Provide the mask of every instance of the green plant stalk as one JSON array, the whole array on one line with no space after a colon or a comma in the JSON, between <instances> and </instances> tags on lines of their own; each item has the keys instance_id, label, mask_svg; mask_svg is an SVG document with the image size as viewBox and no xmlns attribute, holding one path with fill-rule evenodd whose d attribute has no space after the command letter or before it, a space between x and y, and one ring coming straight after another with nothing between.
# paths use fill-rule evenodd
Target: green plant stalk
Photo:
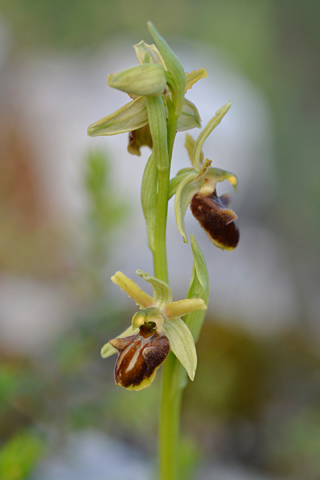
<instances>
[{"instance_id":1,"label":"green plant stalk","mask_svg":"<svg viewBox=\"0 0 320 480\"><path fill-rule=\"evenodd\" d=\"M162 390L159 433L160 445L160 480L177 480L179 473L179 460L180 456L179 451L180 412L181 408L182 389L174 380L174 375L176 368L177 359L171 351L163 365Z\"/></svg>"},{"instance_id":2,"label":"green plant stalk","mask_svg":"<svg viewBox=\"0 0 320 480\"><path fill-rule=\"evenodd\" d=\"M178 383L174 381L174 376L177 360L172 351L168 356L163 366L162 389L160 412L159 439L160 471L160 480L177 480L179 467L179 438L180 416L182 389ZM167 146L167 152L166 153L168 160L166 167L161 159L157 159L158 171L158 188L156 214L155 243L155 248L153 252L154 264L154 273L156 277L168 283L168 276L166 246L166 232L170 168L173 147L176 131L178 118L174 112L173 104L168 105ZM164 154L154 143L153 155Z\"/></svg>"}]
</instances>

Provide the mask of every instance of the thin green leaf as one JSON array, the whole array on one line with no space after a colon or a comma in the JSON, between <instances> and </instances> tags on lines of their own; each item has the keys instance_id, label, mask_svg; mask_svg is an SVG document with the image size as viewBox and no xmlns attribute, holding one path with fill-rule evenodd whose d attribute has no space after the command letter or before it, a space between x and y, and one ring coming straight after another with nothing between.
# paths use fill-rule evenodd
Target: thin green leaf
<instances>
[{"instance_id":1,"label":"thin green leaf","mask_svg":"<svg viewBox=\"0 0 320 480\"><path fill-rule=\"evenodd\" d=\"M154 156L155 155L151 154L145 168L142 180L141 189L141 203L144 215L146 222L149 246L152 252L154 252L155 246L155 232L156 212L157 190L157 175L158 171Z\"/></svg>"}]
</instances>

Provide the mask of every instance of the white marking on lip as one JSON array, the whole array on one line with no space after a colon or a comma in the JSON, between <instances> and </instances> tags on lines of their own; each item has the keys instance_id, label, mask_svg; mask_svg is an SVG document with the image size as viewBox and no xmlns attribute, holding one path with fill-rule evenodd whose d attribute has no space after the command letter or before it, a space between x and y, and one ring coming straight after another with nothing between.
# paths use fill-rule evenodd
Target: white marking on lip
<instances>
[{"instance_id":1,"label":"white marking on lip","mask_svg":"<svg viewBox=\"0 0 320 480\"><path fill-rule=\"evenodd\" d=\"M133 369L135 365L141 350L142 349L138 348L132 358L126 370L126 372L128 372Z\"/></svg>"}]
</instances>

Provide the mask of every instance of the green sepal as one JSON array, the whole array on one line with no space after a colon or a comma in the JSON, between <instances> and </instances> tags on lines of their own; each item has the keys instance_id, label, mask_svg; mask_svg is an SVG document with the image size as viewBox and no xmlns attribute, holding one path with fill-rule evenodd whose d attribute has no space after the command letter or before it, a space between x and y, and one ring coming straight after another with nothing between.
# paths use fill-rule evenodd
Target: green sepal
<instances>
[{"instance_id":1,"label":"green sepal","mask_svg":"<svg viewBox=\"0 0 320 480\"><path fill-rule=\"evenodd\" d=\"M195 128L201 128L201 121L199 113L196 106L192 102L185 98L184 99L182 109L178 119L177 128L177 132L181 132Z\"/></svg>"},{"instance_id":2,"label":"green sepal","mask_svg":"<svg viewBox=\"0 0 320 480\"><path fill-rule=\"evenodd\" d=\"M141 270L136 270L136 273L146 281L152 285L153 289L153 297L155 302L155 306L160 309L163 309L164 305L172 301L172 292L170 287L167 283L156 278Z\"/></svg>"},{"instance_id":3,"label":"green sepal","mask_svg":"<svg viewBox=\"0 0 320 480\"><path fill-rule=\"evenodd\" d=\"M146 64L140 64L108 76L108 85L112 88L120 90L132 95L153 96L162 95L165 90L167 82L166 73L165 69L161 65L154 63L148 63Z\"/></svg>"},{"instance_id":4,"label":"green sepal","mask_svg":"<svg viewBox=\"0 0 320 480\"><path fill-rule=\"evenodd\" d=\"M204 142L213 130L221 121L230 108L232 103L230 100L229 102L218 110L215 115L208 123L204 129L203 129L195 143L194 147L193 156L192 162L195 169L199 171L201 168L201 152Z\"/></svg>"},{"instance_id":5,"label":"green sepal","mask_svg":"<svg viewBox=\"0 0 320 480\"><path fill-rule=\"evenodd\" d=\"M185 93L186 77L184 70L178 58L163 38L158 32L150 20L147 24L150 33L153 38L164 61L167 69L167 82L174 98L175 108L175 112L178 117L182 109L184 96Z\"/></svg>"},{"instance_id":6,"label":"green sepal","mask_svg":"<svg viewBox=\"0 0 320 480\"><path fill-rule=\"evenodd\" d=\"M142 180L141 189L141 203L146 223L149 247L153 253L154 252L155 246L155 234L156 212L157 190L157 176L158 172L156 163L155 158L153 154L151 154L147 163L146 164Z\"/></svg>"},{"instance_id":7,"label":"green sepal","mask_svg":"<svg viewBox=\"0 0 320 480\"><path fill-rule=\"evenodd\" d=\"M194 168L186 168L181 170L180 170L177 175L170 180L169 187L168 199L169 199L176 193L177 189L181 182L190 172L194 172Z\"/></svg>"},{"instance_id":8,"label":"green sepal","mask_svg":"<svg viewBox=\"0 0 320 480\"><path fill-rule=\"evenodd\" d=\"M188 298L198 298L203 300L206 305L208 304L209 296L209 277L204 256L193 235L191 233L190 241L194 260L192 274L189 286ZM184 318L184 319L192 334L195 342L197 342L206 313L207 312L200 310L189 313Z\"/></svg>"},{"instance_id":9,"label":"green sepal","mask_svg":"<svg viewBox=\"0 0 320 480\"><path fill-rule=\"evenodd\" d=\"M182 236L185 243L189 243L187 237L185 230L185 224L184 219L187 208L190 203L193 196L198 190L198 184L194 181L198 176L198 172L193 171L186 176L180 183L176 191L174 204L176 223L179 231Z\"/></svg>"},{"instance_id":10,"label":"green sepal","mask_svg":"<svg viewBox=\"0 0 320 480\"><path fill-rule=\"evenodd\" d=\"M148 123L148 116L145 98L144 97L140 97L123 106L115 112L106 117L105 117L90 125L87 130L87 135L94 137L99 136L114 135L122 133L126 133L135 130L144 126Z\"/></svg>"},{"instance_id":11,"label":"green sepal","mask_svg":"<svg viewBox=\"0 0 320 480\"><path fill-rule=\"evenodd\" d=\"M101 357L103 358L107 358L119 352L109 343L107 343L102 347L101 352ZM137 334L140 330L136 328L133 328L131 324L128 328L115 338L123 338L128 336Z\"/></svg>"},{"instance_id":12,"label":"green sepal","mask_svg":"<svg viewBox=\"0 0 320 480\"><path fill-rule=\"evenodd\" d=\"M169 320L165 319L164 326L165 334L169 340L170 344L170 348L186 370L191 380L194 380L195 373L197 365L197 357L195 345L193 337L186 323L180 318L176 318Z\"/></svg>"},{"instance_id":13,"label":"green sepal","mask_svg":"<svg viewBox=\"0 0 320 480\"><path fill-rule=\"evenodd\" d=\"M186 236L184 219L187 208L194 194L198 192L202 184L206 184L207 173L212 162L210 159L206 159L201 168L200 171L193 169L185 169L179 172L175 180L173 178L169 185L169 193L174 193L175 189L175 205L174 203L176 223L179 231L182 236L185 243L188 243L187 234Z\"/></svg>"},{"instance_id":14,"label":"green sepal","mask_svg":"<svg viewBox=\"0 0 320 480\"><path fill-rule=\"evenodd\" d=\"M138 44L134 45L134 49L137 57L140 64L147 63L154 63L162 65L166 70L166 67L164 62L159 51L155 45L153 44L150 45L148 44L142 40Z\"/></svg>"}]
</instances>

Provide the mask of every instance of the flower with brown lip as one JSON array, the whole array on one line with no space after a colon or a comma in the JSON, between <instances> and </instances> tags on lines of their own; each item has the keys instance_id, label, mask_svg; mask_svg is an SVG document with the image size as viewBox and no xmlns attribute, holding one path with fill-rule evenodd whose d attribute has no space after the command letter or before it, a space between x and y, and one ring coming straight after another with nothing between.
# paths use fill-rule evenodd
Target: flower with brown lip
<instances>
[{"instance_id":1,"label":"flower with brown lip","mask_svg":"<svg viewBox=\"0 0 320 480\"><path fill-rule=\"evenodd\" d=\"M218 197L216 190L217 183L228 180L236 191L237 182L237 178L233 173L220 169L211 167L212 161L208 159L203 160L203 154L201 149L205 140L211 132L220 122L231 106L230 102L220 109L203 130L195 142L191 136L187 134L185 147L186 146L189 156L193 168L186 168L180 171L170 182L169 193L169 198L175 194L175 213L178 229L183 238L184 242L188 242L187 236L185 231L184 218L187 208L190 205L192 213L206 232L211 240L217 247L228 250L232 250L237 246L239 239L239 232L234 222L238 217L228 206L230 199L228 193Z\"/></svg>"},{"instance_id":2,"label":"flower with brown lip","mask_svg":"<svg viewBox=\"0 0 320 480\"><path fill-rule=\"evenodd\" d=\"M189 376L193 381L197 364L197 358L193 336L185 322L180 318L185 314L199 310L206 310L207 306L202 298L188 298L177 301L172 301L172 293L169 285L137 269L138 274L153 286L153 297L144 292L131 280L122 273L117 271L111 280L130 296L139 306L141 310L133 316L131 326L116 338L109 341L102 349L101 353L103 358L107 358L114 353L118 352L118 357L115 368L115 383L130 390L140 390L150 385L155 377L156 371L165 359L171 349L187 372Z\"/></svg>"}]
</instances>

